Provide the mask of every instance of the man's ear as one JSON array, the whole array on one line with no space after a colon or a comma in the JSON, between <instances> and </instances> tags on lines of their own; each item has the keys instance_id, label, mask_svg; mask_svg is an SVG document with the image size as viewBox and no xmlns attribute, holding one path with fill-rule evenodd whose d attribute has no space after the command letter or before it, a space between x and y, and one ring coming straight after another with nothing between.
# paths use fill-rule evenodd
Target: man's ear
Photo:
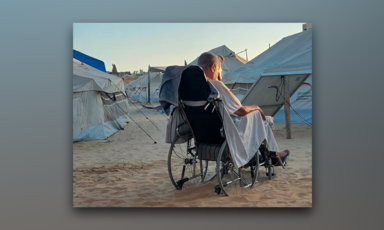
<instances>
[{"instance_id":1,"label":"man's ear","mask_svg":"<svg viewBox=\"0 0 384 230\"><path fill-rule=\"evenodd\" d=\"M212 64L210 69L212 73L214 73L216 69L217 68L215 63Z\"/></svg>"}]
</instances>

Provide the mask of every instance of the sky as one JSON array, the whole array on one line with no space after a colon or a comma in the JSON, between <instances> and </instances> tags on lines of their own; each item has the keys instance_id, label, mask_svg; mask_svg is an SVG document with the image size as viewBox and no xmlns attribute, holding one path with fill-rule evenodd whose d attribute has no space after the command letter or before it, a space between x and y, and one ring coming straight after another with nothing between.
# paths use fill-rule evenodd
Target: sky
<instances>
[{"instance_id":1,"label":"sky","mask_svg":"<svg viewBox=\"0 0 384 230\"><path fill-rule=\"evenodd\" d=\"M148 65L157 66L184 65L184 60L188 63L192 62L202 53L218 47L224 45L245 59L251 60L263 52L283 38L297 33L302 32L302 26L305 22L300 23L73 23L73 49L103 61L107 71L112 71L112 64L115 64L118 72L131 71L148 70ZM243 51L247 48L247 52Z\"/></svg>"}]
</instances>

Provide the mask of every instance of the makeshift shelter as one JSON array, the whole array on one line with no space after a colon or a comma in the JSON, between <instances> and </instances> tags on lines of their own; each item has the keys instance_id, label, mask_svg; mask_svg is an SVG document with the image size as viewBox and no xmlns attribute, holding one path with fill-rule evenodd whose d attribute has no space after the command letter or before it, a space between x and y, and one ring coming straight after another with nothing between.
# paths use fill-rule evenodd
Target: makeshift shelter
<instances>
[{"instance_id":1,"label":"makeshift shelter","mask_svg":"<svg viewBox=\"0 0 384 230\"><path fill-rule=\"evenodd\" d=\"M78 51L74 50L73 51L73 58L77 60L95 68L101 71L106 72L106 70L104 62L93 57L87 55Z\"/></svg>"},{"instance_id":2,"label":"makeshift shelter","mask_svg":"<svg viewBox=\"0 0 384 230\"><path fill-rule=\"evenodd\" d=\"M229 73L224 74L225 84L253 84L244 96L238 96L244 105L256 104L260 106L267 115L273 116L281 109L284 104L284 100L282 94L284 84L283 77L289 78L289 95L292 97L296 91L303 84L307 84L306 80L312 73L312 29L310 29L284 38L258 56L248 62L241 67ZM312 106L311 103L306 103L307 108L311 110Z\"/></svg>"},{"instance_id":3,"label":"makeshift shelter","mask_svg":"<svg viewBox=\"0 0 384 230\"><path fill-rule=\"evenodd\" d=\"M107 138L119 130L122 130L129 120L128 114L129 108L128 101L125 95L125 88L123 80L121 78L110 75L74 59L73 62L73 141L79 141L97 139L105 139Z\"/></svg>"},{"instance_id":4,"label":"makeshift shelter","mask_svg":"<svg viewBox=\"0 0 384 230\"><path fill-rule=\"evenodd\" d=\"M129 98L136 100L138 100L141 102L147 102L148 100L148 81L149 83L150 81L150 101L153 102L158 102L159 100L159 91L161 82L161 78L162 74L159 72L151 72L149 73L150 77L149 81L148 80L148 73L143 74L142 76L135 80L129 83L126 83L125 86L127 90L127 94Z\"/></svg>"},{"instance_id":5,"label":"makeshift shelter","mask_svg":"<svg viewBox=\"0 0 384 230\"><path fill-rule=\"evenodd\" d=\"M167 66L161 66L153 67L149 66L147 74L146 72L139 78L129 83L125 84L127 89L127 93L128 97L137 100L141 102L159 102L159 92L161 81L162 74L165 70Z\"/></svg>"}]
</instances>

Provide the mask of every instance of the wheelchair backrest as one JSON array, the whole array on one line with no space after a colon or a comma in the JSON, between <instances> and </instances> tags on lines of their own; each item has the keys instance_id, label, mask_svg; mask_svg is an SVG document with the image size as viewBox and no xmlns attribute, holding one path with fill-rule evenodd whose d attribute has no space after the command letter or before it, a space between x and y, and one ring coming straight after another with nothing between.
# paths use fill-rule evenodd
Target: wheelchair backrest
<instances>
[{"instance_id":1,"label":"wheelchair backrest","mask_svg":"<svg viewBox=\"0 0 384 230\"><path fill-rule=\"evenodd\" d=\"M223 126L222 120L217 111L218 107L213 111L215 105L211 102L206 109L207 101L211 91L202 69L197 66L189 66L183 73L180 81L179 90L179 100L193 102L202 101L206 101L205 105L197 106L189 106L184 104L184 108L183 108L195 137L196 143L213 144L222 144L225 139L220 135L220 130Z\"/></svg>"}]
</instances>

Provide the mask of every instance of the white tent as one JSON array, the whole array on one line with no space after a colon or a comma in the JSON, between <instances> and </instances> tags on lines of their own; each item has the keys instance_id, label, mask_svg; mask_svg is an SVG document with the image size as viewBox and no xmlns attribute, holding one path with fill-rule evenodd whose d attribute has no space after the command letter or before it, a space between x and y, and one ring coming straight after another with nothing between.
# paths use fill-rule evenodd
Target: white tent
<instances>
[{"instance_id":1,"label":"white tent","mask_svg":"<svg viewBox=\"0 0 384 230\"><path fill-rule=\"evenodd\" d=\"M246 63L247 61L228 48L227 46L223 45L222 46L212 49L208 51L216 55L220 55L224 57L224 63L222 63L222 70L223 75L232 71L240 67ZM189 65L197 65L198 58L194 59Z\"/></svg>"},{"instance_id":2,"label":"white tent","mask_svg":"<svg viewBox=\"0 0 384 230\"><path fill-rule=\"evenodd\" d=\"M225 84L253 84L244 97L240 98L243 104L258 104L270 109L270 115L275 115L281 107L283 103L282 98L278 101L274 101L276 97L276 89L269 86L274 86L281 87L279 78L275 76L292 76L290 96L299 95L294 93L300 88L301 84L308 85L307 79L312 73L312 29L310 29L284 38L258 56L248 62L241 67L223 76L225 80ZM310 106L306 102L306 108L312 108L312 98L310 98ZM268 80L262 80L261 77L269 77ZM257 86L257 84L263 84L263 86ZM256 90L257 88L258 92L250 92ZM263 90L263 95L260 94Z\"/></svg>"},{"instance_id":3,"label":"white tent","mask_svg":"<svg viewBox=\"0 0 384 230\"><path fill-rule=\"evenodd\" d=\"M128 101L125 95L125 88L123 80L121 78L110 75L78 61L74 59L73 64L73 141L79 141L97 139L105 139L124 127L129 120L128 115L129 106L128 105Z\"/></svg>"},{"instance_id":4,"label":"white tent","mask_svg":"<svg viewBox=\"0 0 384 230\"><path fill-rule=\"evenodd\" d=\"M126 83L125 86L127 90L127 94L131 99L138 100L141 102L147 102L148 100L148 73L146 73L142 75L142 76L135 80L129 83ZM161 81L162 73L158 72L151 72L149 73L150 79L149 78L150 86L150 101L153 102L158 102L159 98L159 92Z\"/></svg>"},{"instance_id":5,"label":"white tent","mask_svg":"<svg viewBox=\"0 0 384 230\"><path fill-rule=\"evenodd\" d=\"M293 108L291 111L291 122L298 124L312 124L312 75L310 75L305 81L290 98L290 103ZM282 123L285 122L284 107L282 107L276 114L273 121ZM298 112L299 116L296 114Z\"/></svg>"}]
</instances>

